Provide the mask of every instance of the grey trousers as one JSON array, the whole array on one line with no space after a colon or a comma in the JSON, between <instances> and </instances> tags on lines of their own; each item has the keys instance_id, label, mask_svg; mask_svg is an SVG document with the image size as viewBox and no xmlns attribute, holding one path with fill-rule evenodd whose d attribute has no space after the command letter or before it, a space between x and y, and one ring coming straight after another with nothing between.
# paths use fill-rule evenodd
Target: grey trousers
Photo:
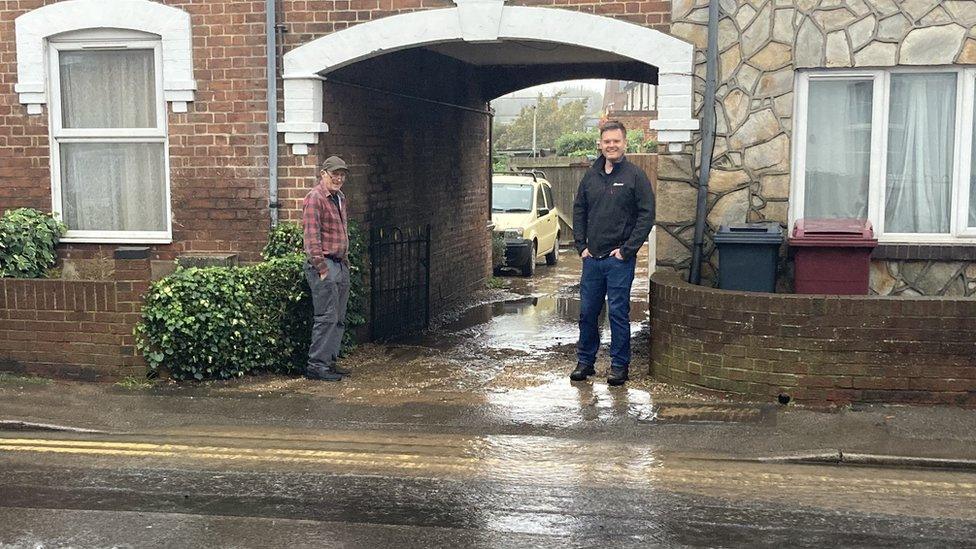
<instances>
[{"instance_id":1,"label":"grey trousers","mask_svg":"<svg viewBox=\"0 0 976 549\"><path fill-rule=\"evenodd\" d=\"M308 362L308 368L314 370L332 368L338 356L345 328L345 320L350 289L350 278L348 265L326 258L329 272L325 279L321 279L315 267L306 259L305 272L312 294L314 314Z\"/></svg>"}]
</instances>

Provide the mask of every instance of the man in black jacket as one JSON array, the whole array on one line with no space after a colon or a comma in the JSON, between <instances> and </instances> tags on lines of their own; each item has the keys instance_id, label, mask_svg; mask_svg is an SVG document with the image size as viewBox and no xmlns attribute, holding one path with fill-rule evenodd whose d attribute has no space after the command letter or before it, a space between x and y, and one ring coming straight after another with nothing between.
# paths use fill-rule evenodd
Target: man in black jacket
<instances>
[{"instance_id":1,"label":"man in black jacket","mask_svg":"<svg viewBox=\"0 0 976 549\"><path fill-rule=\"evenodd\" d=\"M600 342L598 319L605 297L609 305L611 369L607 380L610 385L623 385L627 380L631 357L629 316L630 310L630 293L636 267L636 254L646 240L655 220L655 204L651 183L644 172L625 158L627 146L625 126L619 122L609 120L601 127L600 142L602 154L580 182L574 203L573 227L576 247L583 259L580 287L581 308L579 325L580 333L577 349L578 365L570 376L573 381L581 381L596 373L594 366Z\"/></svg>"}]
</instances>

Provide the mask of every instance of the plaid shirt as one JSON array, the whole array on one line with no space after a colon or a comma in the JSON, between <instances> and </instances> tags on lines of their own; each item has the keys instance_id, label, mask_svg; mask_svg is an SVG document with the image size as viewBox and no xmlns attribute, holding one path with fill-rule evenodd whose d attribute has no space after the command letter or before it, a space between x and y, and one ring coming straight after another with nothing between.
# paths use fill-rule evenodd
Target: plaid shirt
<instances>
[{"instance_id":1,"label":"plaid shirt","mask_svg":"<svg viewBox=\"0 0 976 549\"><path fill-rule=\"evenodd\" d=\"M349 248L347 227L345 198L341 191L334 195L324 188L321 184L317 184L306 196L303 204L304 248L307 256L320 275L324 276L328 274L326 256L336 261L345 261ZM338 197L341 208L333 200L333 195Z\"/></svg>"}]
</instances>

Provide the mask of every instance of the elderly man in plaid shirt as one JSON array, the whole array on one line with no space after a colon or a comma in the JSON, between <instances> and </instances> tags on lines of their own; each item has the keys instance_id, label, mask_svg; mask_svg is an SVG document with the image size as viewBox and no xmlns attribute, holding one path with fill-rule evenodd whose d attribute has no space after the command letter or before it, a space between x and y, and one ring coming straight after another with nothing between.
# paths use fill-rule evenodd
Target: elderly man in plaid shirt
<instances>
[{"instance_id":1,"label":"elderly man in plaid shirt","mask_svg":"<svg viewBox=\"0 0 976 549\"><path fill-rule=\"evenodd\" d=\"M331 156L324 161L319 173L318 183L306 196L303 203L304 246L307 257L305 270L313 298L314 318L309 356L305 376L310 379L330 381L338 381L350 371L339 368L336 364L345 328L345 319L350 287L348 256L347 206L341 189L348 175L347 164L338 156Z\"/></svg>"}]
</instances>

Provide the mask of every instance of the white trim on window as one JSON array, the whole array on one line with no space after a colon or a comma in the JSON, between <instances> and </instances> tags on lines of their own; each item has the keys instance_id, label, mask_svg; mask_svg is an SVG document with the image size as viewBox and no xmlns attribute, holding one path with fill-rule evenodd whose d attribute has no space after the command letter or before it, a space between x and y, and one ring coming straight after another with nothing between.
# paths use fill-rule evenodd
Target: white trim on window
<instances>
[{"instance_id":1,"label":"white trim on window","mask_svg":"<svg viewBox=\"0 0 976 549\"><path fill-rule=\"evenodd\" d=\"M166 102L164 92L162 62L162 46L159 40L134 39L121 41L117 39L101 42L93 39L93 34L82 33L75 35L78 39L50 41L48 55L48 78L50 94L49 123L51 139L50 167L52 199L52 211L63 218L61 167L61 145L67 143L160 143L163 147L163 172L166 231L70 230L61 238L62 242L163 244L172 242L172 219L168 130ZM62 51L82 51L91 49L106 50L152 50L154 55L156 128L63 129L59 56Z\"/></svg>"},{"instance_id":2,"label":"white trim on window","mask_svg":"<svg viewBox=\"0 0 976 549\"><path fill-rule=\"evenodd\" d=\"M957 235L961 237L976 238L976 226L969 227L969 211L973 163L976 162L976 157L973 153L974 132L976 132L974 111L976 107L976 70L968 70L963 73L961 85L963 97L973 98L973 102L967 104L963 102L960 113L961 131L959 139L960 160L956 200L959 205L959 215L955 225Z\"/></svg>"},{"instance_id":3,"label":"white trim on window","mask_svg":"<svg viewBox=\"0 0 976 549\"><path fill-rule=\"evenodd\" d=\"M883 70L801 71L796 76L796 97L794 117L793 156L793 174L791 186L789 217L790 226L803 216L805 192L807 118L810 82L821 80L869 80L873 81L870 180L868 203L868 214L879 240L886 243L955 243L976 237L976 227L968 228L969 192L973 153L974 111L976 100L976 69L953 67L900 67ZM954 155L953 159L950 222L949 234L907 233L886 233L884 229L888 122L891 75L905 73L931 73L944 72L957 74L956 121L954 131Z\"/></svg>"},{"instance_id":4,"label":"white trim on window","mask_svg":"<svg viewBox=\"0 0 976 549\"><path fill-rule=\"evenodd\" d=\"M45 48L56 36L75 31L89 31L97 39L97 33L110 33L117 30L150 33L160 38L162 46L162 65L165 100L170 102L173 113L188 112L187 102L194 102L197 85L193 77L193 50L190 14L184 10L148 0L64 0L35 9L15 18L17 61L17 81L15 89L30 115L40 115L48 98L45 62Z\"/></svg>"}]
</instances>

